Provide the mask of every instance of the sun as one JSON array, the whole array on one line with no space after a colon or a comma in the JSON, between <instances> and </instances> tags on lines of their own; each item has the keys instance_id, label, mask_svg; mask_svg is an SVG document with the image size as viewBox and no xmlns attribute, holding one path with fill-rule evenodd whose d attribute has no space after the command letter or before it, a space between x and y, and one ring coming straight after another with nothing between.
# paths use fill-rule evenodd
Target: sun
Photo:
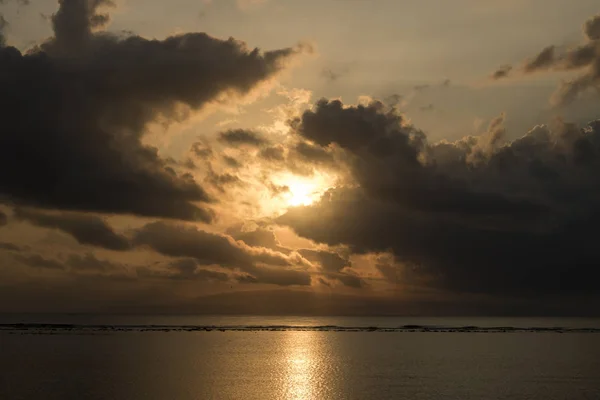
<instances>
[{"instance_id":1,"label":"sun","mask_svg":"<svg viewBox=\"0 0 600 400\"><path fill-rule=\"evenodd\" d=\"M315 185L308 182L304 182L297 180L299 181L292 181L287 184L289 190L285 197L289 206L294 207L302 206L306 206L310 205L315 202L318 191Z\"/></svg>"},{"instance_id":2,"label":"sun","mask_svg":"<svg viewBox=\"0 0 600 400\"><path fill-rule=\"evenodd\" d=\"M282 189L278 195L270 198L267 203L276 210L283 211L287 209L295 207L310 206L317 202L326 191L334 185L334 177L316 171L312 176L301 176L290 173L283 173L272 176L272 183Z\"/></svg>"}]
</instances>

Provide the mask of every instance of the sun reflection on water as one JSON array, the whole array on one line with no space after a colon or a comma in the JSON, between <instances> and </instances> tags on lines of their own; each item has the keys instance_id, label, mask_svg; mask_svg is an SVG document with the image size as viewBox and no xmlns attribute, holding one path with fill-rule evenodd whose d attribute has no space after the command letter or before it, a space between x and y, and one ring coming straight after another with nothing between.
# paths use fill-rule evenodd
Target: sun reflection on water
<instances>
[{"instance_id":1,"label":"sun reflection on water","mask_svg":"<svg viewBox=\"0 0 600 400\"><path fill-rule=\"evenodd\" d=\"M315 332L288 332L286 339L286 367L283 388L282 398L298 400L315 399L323 398L322 388L320 384L322 380L322 360L320 360L320 351L316 342Z\"/></svg>"}]
</instances>

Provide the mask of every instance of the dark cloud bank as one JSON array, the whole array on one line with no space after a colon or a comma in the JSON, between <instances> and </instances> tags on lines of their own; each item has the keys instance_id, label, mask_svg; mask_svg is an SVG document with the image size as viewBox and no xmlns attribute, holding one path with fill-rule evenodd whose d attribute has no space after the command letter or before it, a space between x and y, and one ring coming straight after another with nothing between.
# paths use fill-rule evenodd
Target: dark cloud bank
<instances>
[{"instance_id":1,"label":"dark cloud bank","mask_svg":"<svg viewBox=\"0 0 600 400\"><path fill-rule=\"evenodd\" d=\"M138 275L143 278L164 278L184 280L216 280L221 281L236 280L241 283L268 284L283 286L306 286L311 284L311 275L308 269L311 265L304 253L299 253L278 245L274 234L270 242L261 230L245 233L231 231L231 235L208 232L191 225L163 221L146 224L140 228L131 230L127 236L116 233L104 219L98 216L74 213L59 213L20 208L15 210L15 217L41 227L59 230L72 236L78 243L114 251L124 251L145 248L172 259L166 269L161 271L144 266L138 268ZM111 264L90 255L83 258L78 255L71 255L67 262L45 257L33 252L24 252L16 256L17 260L31 267L40 268L65 269L76 266L79 271L86 265L96 270L107 269L93 267ZM9 251L21 251L18 246L8 243L0 248ZM198 267L212 267L228 270L232 274L204 269ZM323 252L322 258L326 257L327 252Z\"/></svg>"},{"instance_id":2,"label":"dark cloud bank","mask_svg":"<svg viewBox=\"0 0 600 400\"><path fill-rule=\"evenodd\" d=\"M208 203L212 200L190 175L177 175L159 155L157 149L141 144L148 124L156 120L169 121L184 118L186 110L200 109L223 95L243 95L281 69L285 60L298 51L290 48L262 53L257 49L252 50L234 39L220 40L201 33L182 34L161 40L150 40L134 35L118 35L100 30L109 22L109 16L98 10L112 5L111 0L60 0L58 10L51 18L54 36L25 54L7 44L2 33L5 22L0 22L0 118L3 124L0 135L0 197L9 202L51 208L133 214L210 222L213 216L211 211L197 203Z\"/></svg>"},{"instance_id":3,"label":"dark cloud bank","mask_svg":"<svg viewBox=\"0 0 600 400\"><path fill-rule=\"evenodd\" d=\"M583 129L561 122L552 130L547 126L537 126L520 138L502 145L504 116L493 119L485 136L464 138L456 142L429 143L424 133L409 124L394 110L376 101L367 106L345 106L339 101L322 101L291 123L297 134L321 146L337 146L345 150L354 181L353 185L332 189L316 204L291 210L277 221L291 227L300 235L328 245L348 245L354 252L363 253L393 251L396 264L379 269L390 277L396 267L404 282L460 293L478 293L526 296L534 295L599 294L600 256L596 250L596 232L600 219L600 121L594 121Z\"/></svg>"}]
</instances>

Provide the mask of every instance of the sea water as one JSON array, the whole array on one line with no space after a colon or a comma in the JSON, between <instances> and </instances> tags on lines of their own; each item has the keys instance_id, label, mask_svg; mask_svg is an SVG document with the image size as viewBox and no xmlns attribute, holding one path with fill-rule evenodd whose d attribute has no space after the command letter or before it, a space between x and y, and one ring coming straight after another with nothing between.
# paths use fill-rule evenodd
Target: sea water
<instances>
[{"instance_id":1,"label":"sea water","mask_svg":"<svg viewBox=\"0 0 600 400\"><path fill-rule=\"evenodd\" d=\"M600 399L600 321L593 319L501 318L389 318L213 317L173 316L155 317L113 316L14 316L0 316L0 399L399 399L566 399Z\"/></svg>"}]
</instances>

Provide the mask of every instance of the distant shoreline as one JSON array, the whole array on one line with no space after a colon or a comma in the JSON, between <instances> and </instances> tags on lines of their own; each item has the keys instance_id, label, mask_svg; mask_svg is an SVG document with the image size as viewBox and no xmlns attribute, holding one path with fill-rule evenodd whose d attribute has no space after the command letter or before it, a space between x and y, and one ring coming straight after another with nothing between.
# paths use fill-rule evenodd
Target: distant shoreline
<instances>
[{"instance_id":1,"label":"distant shoreline","mask_svg":"<svg viewBox=\"0 0 600 400\"><path fill-rule=\"evenodd\" d=\"M450 326L406 325L394 327L360 326L355 327L330 325L324 326L263 325L120 325L52 324L18 323L16 324L0 324L0 333L19 334L83 334L129 332L211 332L215 331L226 332L260 332L269 331L274 332L303 331L316 332L373 332L396 333L413 333L417 332L428 333L600 333L600 328L533 327L508 327Z\"/></svg>"}]
</instances>

